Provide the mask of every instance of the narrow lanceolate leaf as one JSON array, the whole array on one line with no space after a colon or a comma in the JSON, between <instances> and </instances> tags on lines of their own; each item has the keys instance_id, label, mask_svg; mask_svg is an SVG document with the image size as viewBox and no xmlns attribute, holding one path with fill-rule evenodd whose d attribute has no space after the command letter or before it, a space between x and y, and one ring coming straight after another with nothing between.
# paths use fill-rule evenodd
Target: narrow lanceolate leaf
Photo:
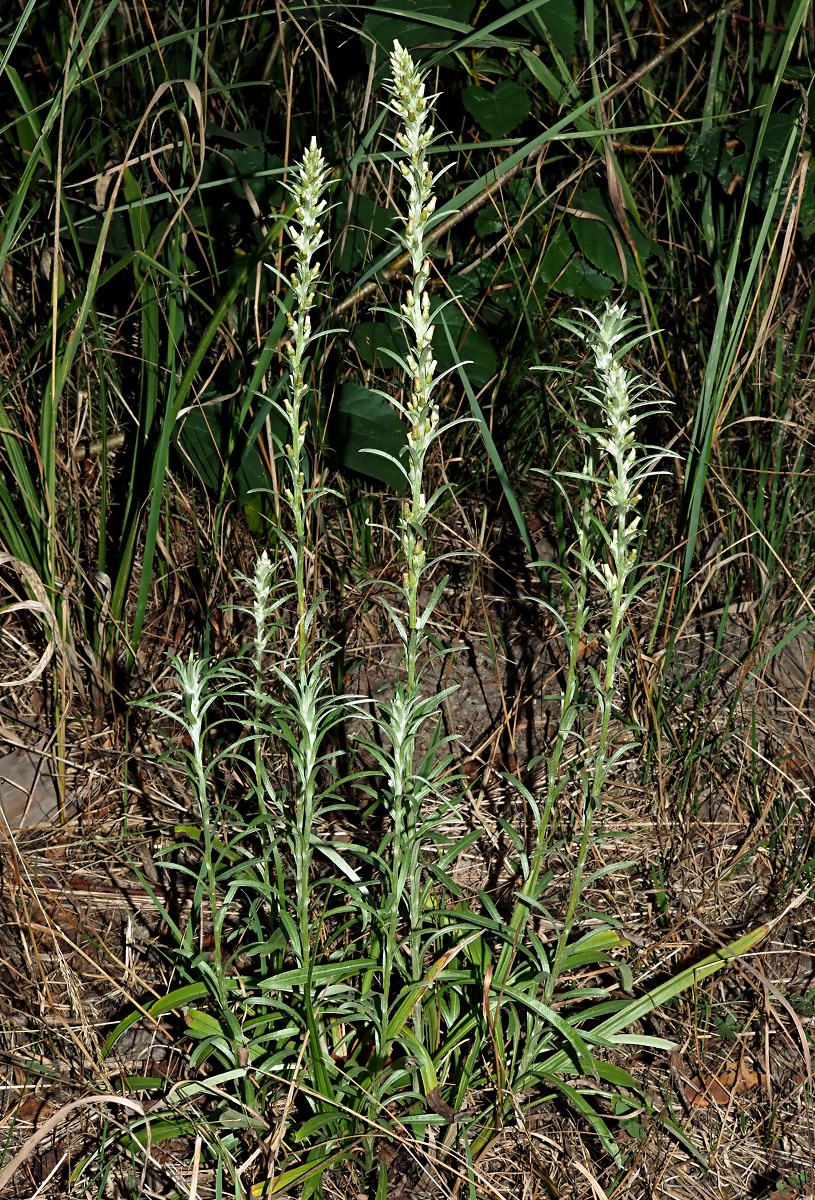
<instances>
[{"instance_id":1,"label":"narrow lanceolate leaf","mask_svg":"<svg viewBox=\"0 0 815 1200\"><path fill-rule=\"evenodd\" d=\"M482 936L481 930L475 930L442 954L427 970L421 983L409 987L405 996L389 1021L386 1036L388 1040L394 1038L402 1031L418 1003L446 968L460 952Z\"/></svg>"},{"instance_id":2,"label":"narrow lanceolate leaf","mask_svg":"<svg viewBox=\"0 0 815 1200\"><path fill-rule=\"evenodd\" d=\"M734 385L734 373L755 304L754 282L763 262L767 247L773 244L772 230L778 201L783 191L786 166L800 141L800 130L792 128L782 152L772 192L768 198L758 233L753 236L746 276L738 278L744 259L753 183L761 164L761 152L787 66L809 6L807 0L797 0L789 16L772 78L762 97L762 118L752 146L752 155L745 182L741 206L732 239L726 274L721 288L717 318L710 344L701 393L692 431L684 494L685 548L682 571L682 584L686 586L693 565L702 514L702 507L717 428L729 405L728 400Z\"/></svg>"},{"instance_id":3,"label":"narrow lanceolate leaf","mask_svg":"<svg viewBox=\"0 0 815 1200\"><path fill-rule=\"evenodd\" d=\"M611 1043L615 1043L615 1035L628 1028L647 1014L661 1007L685 991L697 986L712 975L751 950L767 936L771 927L769 923L764 923L734 941L727 946L715 951L696 964L685 969L669 980L632 1001L600 1023L593 1031L595 1035ZM560 1051L546 1060L540 1067L545 1075L554 1075L575 1073L573 1061L567 1051Z\"/></svg>"}]
</instances>

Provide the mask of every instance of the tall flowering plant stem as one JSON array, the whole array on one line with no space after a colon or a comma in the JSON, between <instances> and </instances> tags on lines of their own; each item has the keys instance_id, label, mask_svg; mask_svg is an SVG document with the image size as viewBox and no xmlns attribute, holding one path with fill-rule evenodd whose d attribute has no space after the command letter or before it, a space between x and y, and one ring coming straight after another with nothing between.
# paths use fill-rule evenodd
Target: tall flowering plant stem
<instances>
[{"instance_id":1,"label":"tall flowering plant stem","mask_svg":"<svg viewBox=\"0 0 815 1200\"><path fill-rule=\"evenodd\" d=\"M580 901L594 815L601 804L611 765L621 757L611 743L611 723L618 677L628 630L627 616L638 591L639 548L641 544L640 485L654 469L654 458L638 438L638 426L655 408L651 387L624 366L621 360L645 335L636 335L637 319L626 316L625 305L607 303L601 317L581 309L585 324L569 326L590 345L595 381L582 389L583 399L600 414L602 424L583 428L596 469L586 476L585 484L601 494L606 519L592 518L578 542L578 554L582 570L595 578L605 590L609 616L601 635L605 651L604 663L594 679L600 724L590 752L590 779L577 860L573 870L569 902L554 958L552 975L556 978ZM593 524L596 536L587 537Z\"/></svg>"},{"instance_id":2,"label":"tall flowering plant stem","mask_svg":"<svg viewBox=\"0 0 815 1200\"><path fill-rule=\"evenodd\" d=\"M585 445L584 467L577 478L583 495L576 515L575 574L564 577L567 620L555 612L562 629L568 655L558 734L548 756L547 793L538 821L537 844L511 923L514 937L519 938L528 919L530 898L535 899L548 846L547 830L551 813L568 783L563 771L563 757L568 742L584 741L584 769L580 778L583 799L579 807L579 850L572 869L569 899L544 992L549 999L554 994L580 903L595 814L602 803L604 789L613 763L619 761L619 747L612 746L612 721L615 693L628 630L627 617L638 590L639 548L641 543L640 484L653 471L655 459L639 441L638 426L657 406L647 398L652 390L620 361L647 334L637 335L635 320L627 316L623 305L607 304L601 316L579 309L580 322L560 322L590 346L594 379L579 391L586 413L599 415L578 422ZM582 643L592 618L589 586L592 580L605 592L608 615L601 637L606 655L595 675L597 729L590 746L585 740L585 719L581 714L579 664ZM496 978L500 986L511 966L512 952L505 949L496 968Z\"/></svg>"},{"instance_id":3,"label":"tall flowering plant stem","mask_svg":"<svg viewBox=\"0 0 815 1200\"><path fill-rule=\"evenodd\" d=\"M304 469L306 422L304 410L309 391L307 379L309 362L308 350L315 337L312 333L311 313L315 305L321 265L313 260L324 243L319 219L326 208L325 194L330 170L313 138L289 188L295 206L293 218L286 230L294 248L294 270L290 279L294 297L293 309L287 314L290 333L287 349L289 372L289 385L282 405L290 438L284 448L285 463L288 480L283 493L292 515L294 532L290 550L293 560L296 594L298 629L298 660L302 669L307 666L309 601L306 572L310 556L308 536L309 511L316 497L307 489Z\"/></svg>"},{"instance_id":4,"label":"tall flowering plant stem","mask_svg":"<svg viewBox=\"0 0 815 1200\"><path fill-rule=\"evenodd\" d=\"M329 169L313 138L288 187L295 207L286 231L294 249L294 267L290 277L292 304L287 316L290 336L286 348L290 376L281 408L289 430L285 446L283 498L291 514L292 534L280 536L292 561L296 610L296 642L295 665L277 664L274 669L284 695L276 702L275 719L286 743L293 770L292 795L279 796L266 779L269 808L281 811L283 831L293 854L295 923L288 930L299 963L307 963L311 955L311 870L313 854L313 828L319 796L317 780L319 751L332 711L323 698L324 656L320 654L312 624L314 602L310 594L308 572L313 557L310 512L325 491L307 480L306 447L306 405L309 393L309 351L317 336L312 331L311 315L316 303L320 264L314 258L324 243L320 219L325 209ZM254 582L257 668L261 673L268 636L269 595L272 588L270 563L264 557L259 564Z\"/></svg>"},{"instance_id":5,"label":"tall flowering plant stem","mask_svg":"<svg viewBox=\"0 0 815 1200\"><path fill-rule=\"evenodd\" d=\"M392 401L407 423L406 451L401 465L408 489L399 517L398 535L403 566L401 587L402 611L387 605L403 647L405 676L390 704L382 708L391 746L388 793L392 827L389 884L383 906L387 929L382 950L385 994L389 991L391 966L406 961L398 945L397 929L405 900L410 930L419 931L422 913L421 844L426 825L422 818L424 804L433 789L427 772L415 769L416 738L423 724L437 714L438 698L422 699L419 688L425 631L440 591L422 606L419 595L427 570L427 520L437 497L426 498L424 472L428 450L441 431L435 394L437 364L431 347L434 333L428 289L430 262L427 253L428 226L435 208L434 179L425 156L435 134L430 122L434 98L426 95L425 80L406 50L396 41L390 56L391 80L386 86L389 97L387 107L400 123L394 138L393 167L401 176L405 209L400 240L409 257L410 282L398 314L406 339L407 394L402 402ZM410 959L412 979L419 979L422 969L420 938L414 935ZM414 1011L414 1026L421 1024L419 1003Z\"/></svg>"},{"instance_id":6,"label":"tall flowering plant stem","mask_svg":"<svg viewBox=\"0 0 815 1200\"><path fill-rule=\"evenodd\" d=\"M408 422L406 471L410 498L404 503L400 524L400 537L405 566L404 591L408 606L406 638L407 695L416 691L420 627L419 590L426 563L424 523L429 511L423 484L425 458L438 429L439 412L433 397L436 365L432 350L433 329L427 285L431 266L425 248L428 223L435 209L434 180L424 157L435 133L429 123L433 102L426 97L424 79L406 50L396 41L390 59L393 80L386 86L391 98L388 106L403 124L394 141L405 156L394 161L403 177L407 211L402 242L409 255L412 278L400 314L409 345L407 363L411 376L405 415Z\"/></svg>"},{"instance_id":7,"label":"tall flowering plant stem","mask_svg":"<svg viewBox=\"0 0 815 1200\"><path fill-rule=\"evenodd\" d=\"M637 320L626 316L624 305L607 305L602 317L584 313L590 324L585 334L592 348L597 386L585 390L586 397L598 401L605 428L593 431L598 457L607 464L602 485L607 513L607 525L600 527L607 552L599 573L607 594L610 610L609 624L603 633L605 648L605 666L598 690L600 709L599 751L593 778L592 799L595 804L600 801L609 766L608 741L617 676L627 632L626 616L637 591L635 581L638 568L641 521L637 508L640 501L639 486L654 464L637 438L637 427L653 406L644 396L651 393L650 386L643 383L618 360L631 346L631 335Z\"/></svg>"}]
</instances>

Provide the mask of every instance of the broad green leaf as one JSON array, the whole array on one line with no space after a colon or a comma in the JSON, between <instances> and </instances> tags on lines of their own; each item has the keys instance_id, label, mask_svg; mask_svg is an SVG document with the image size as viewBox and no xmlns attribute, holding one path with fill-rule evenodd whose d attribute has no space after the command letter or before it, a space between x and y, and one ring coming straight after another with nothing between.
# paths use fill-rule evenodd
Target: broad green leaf
<instances>
[{"instance_id":1,"label":"broad green leaf","mask_svg":"<svg viewBox=\"0 0 815 1200\"><path fill-rule=\"evenodd\" d=\"M738 130L738 135L745 148L744 152L734 157L733 168L738 174L746 175L752 159L758 148L758 157L749 192L751 202L762 208L766 207L777 182L780 168L784 171L781 193L775 204L776 213L780 211L790 178L797 164L797 156L788 154L788 145L790 138L795 136L798 126L795 113L770 113L762 132L762 118L754 117L743 123Z\"/></svg>"},{"instance_id":2,"label":"broad green leaf","mask_svg":"<svg viewBox=\"0 0 815 1200\"><path fill-rule=\"evenodd\" d=\"M583 258L578 256L571 260L553 284L553 289L578 299L596 301L605 298L611 291L614 285L612 278L596 269Z\"/></svg>"},{"instance_id":3,"label":"broad green leaf","mask_svg":"<svg viewBox=\"0 0 815 1200\"><path fill-rule=\"evenodd\" d=\"M491 89L472 86L464 89L462 93L462 103L481 128L493 138L501 138L506 136L525 120L530 111L531 103L528 91L520 85L510 80L503 80Z\"/></svg>"},{"instance_id":4,"label":"broad green leaf","mask_svg":"<svg viewBox=\"0 0 815 1200\"><path fill-rule=\"evenodd\" d=\"M733 151L727 144L728 136L725 130L720 128L711 128L694 137L689 138L686 150L687 165L691 170L716 179L722 188L727 190L736 172L733 162Z\"/></svg>"},{"instance_id":5,"label":"broad green leaf","mask_svg":"<svg viewBox=\"0 0 815 1200\"><path fill-rule=\"evenodd\" d=\"M573 54L576 33L578 26L578 18L574 0L558 0L557 4L549 0L542 0L532 11L520 18L519 23L529 30L535 42L540 42L541 33L550 37L562 55L569 57ZM518 6L515 0L501 0L502 5L511 15ZM539 52L544 56L548 54L544 46Z\"/></svg>"},{"instance_id":6,"label":"broad green leaf","mask_svg":"<svg viewBox=\"0 0 815 1200\"><path fill-rule=\"evenodd\" d=\"M235 408L227 401L215 399L209 401L205 400L187 413L177 432L177 446L182 458L194 471L203 484L215 493L220 494L225 478L235 498L242 505L249 503L254 492L270 488L270 477L264 446L263 453L256 439L248 440L241 429L235 429ZM273 435L282 437L284 430L283 418L273 409L269 414ZM237 443L230 452L230 442L233 438Z\"/></svg>"},{"instance_id":7,"label":"broad green leaf","mask_svg":"<svg viewBox=\"0 0 815 1200\"><path fill-rule=\"evenodd\" d=\"M371 367L388 370L394 363L393 355L405 356L407 344L396 318L384 319L386 320L361 322L351 335L351 342L364 362Z\"/></svg>"},{"instance_id":8,"label":"broad green leaf","mask_svg":"<svg viewBox=\"0 0 815 1200\"><path fill-rule=\"evenodd\" d=\"M573 53L578 25L578 17L575 3L571 0L559 0L559 3L547 3L542 5L538 12L539 17L560 52L569 59Z\"/></svg>"},{"instance_id":9,"label":"broad green leaf","mask_svg":"<svg viewBox=\"0 0 815 1200\"><path fill-rule=\"evenodd\" d=\"M491 342L478 327L473 327L458 307L449 304L444 311L444 323L447 333L441 328L442 322L437 320L433 347L438 363L438 372L445 371L461 362L467 363L467 372L471 383L480 390L497 374L498 362L496 353ZM456 355L451 352L447 334L451 337L456 348Z\"/></svg>"},{"instance_id":10,"label":"broad green leaf","mask_svg":"<svg viewBox=\"0 0 815 1200\"><path fill-rule=\"evenodd\" d=\"M624 250L622 237L618 233L616 243L608 225L600 218L596 219L576 217L571 221L577 243L588 262L605 274L621 283L624 277L623 263L627 257Z\"/></svg>"},{"instance_id":11,"label":"broad green leaf","mask_svg":"<svg viewBox=\"0 0 815 1200\"><path fill-rule=\"evenodd\" d=\"M476 232L479 237L492 237L500 234L504 231L505 225L502 215L492 207L488 207L480 212L476 218L475 227Z\"/></svg>"},{"instance_id":12,"label":"broad green leaf","mask_svg":"<svg viewBox=\"0 0 815 1200\"><path fill-rule=\"evenodd\" d=\"M420 62L424 53L438 52L439 48L458 41L461 35L472 33L469 23L472 6L471 0L397 0L393 3L383 0L377 1L363 23L362 32L366 54L370 62L375 49L378 72L383 75L387 71L388 57L396 39Z\"/></svg>"},{"instance_id":13,"label":"broad green leaf","mask_svg":"<svg viewBox=\"0 0 815 1200\"><path fill-rule=\"evenodd\" d=\"M206 1011L191 1007L186 1014L186 1021L189 1034L195 1038L220 1037L224 1038L227 1036L216 1018Z\"/></svg>"},{"instance_id":14,"label":"broad green leaf","mask_svg":"<svg viewBox=\"0 0 815 1200\"><path fill-rule=\"evenodd\" d=\"M247 201L245 187L249 189L263 211L267 211L279 206L282 194L280 179L284 166L283 159L271 153L262 143L218 150L207 155L202 173L202 188L217 188L218 200L222 200L226 193L219 188L221 184L233 196L239 199L245 209Z\"/></svg>"},{"instance_id":15,"label":"broad green leaf","mask_svg":"<svg viewBox=\"0 0 815 1200\"><path fill-rule=\"evenodd\" d=\"M563 221L559 221L548 239L540 266L539 274L546 284L556 287L574 252L574 247Z\"/></svg>"},{"instance_id":16,"label":"broad green leaf","mask_svg":"<svg viewBox=\"0 0 815 1200\"><path fill-rule=\"evenodd\" d=\"M624 261L628 283L637 278L638 271L629 247L615 217L598 188L589 188L579 194L575 202L575 207L592 216L572 216L571 222L576 241L588 262L608 276L620 282L624 280L623 265ZM641 264L645 264L652 250L652 245L640 232L632 220L628 226Z\"/></svg>"},{"instance_id":17,"label":"broad green leaf","mask_svg":"<svg viewBox=\"0 0 815 1200\"><path fill-rule=\"evenodd\" d=\"M354 384L346 384L342 388L331 415L325 448L341 466L380 481L399 492L405 491L406 482L397 465L381 455L386 454L399 461L406 444L407 427L395 409L382 394Z\"/></svg>"}]
</instances>

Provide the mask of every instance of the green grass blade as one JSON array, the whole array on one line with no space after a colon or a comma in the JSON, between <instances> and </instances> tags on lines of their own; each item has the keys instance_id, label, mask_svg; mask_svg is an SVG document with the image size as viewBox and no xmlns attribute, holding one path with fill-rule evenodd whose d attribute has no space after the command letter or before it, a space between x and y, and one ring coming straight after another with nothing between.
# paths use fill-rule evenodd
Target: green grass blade
<instances>
[{"instance_id":1,"label":"green grass blade","mask_svg":"<svg viewBox=\"0 0 815 1200\"><path fill-rule=\"evenodd\" d=\"M809 5L808 0L797 0L782 47L774 77L763 99L763 113L749 170L744 186L743 199L732 243L715 326L709 349L700 398L693 425L683 496L685 545L682 572L682 585L686 586L692 569L700 525L702 507L716 428L738 352L744 338L752 304L752 287L770 234L775 206L782 190L784 171L799 135L796 131L790 135L776 179L775 185L751 253L747 274L741 285L734 312L730 308L738 269L744 257L744 231L750 204L750 189L757 170L763 141L790 56Z\"/></svg>"}]
</instances>

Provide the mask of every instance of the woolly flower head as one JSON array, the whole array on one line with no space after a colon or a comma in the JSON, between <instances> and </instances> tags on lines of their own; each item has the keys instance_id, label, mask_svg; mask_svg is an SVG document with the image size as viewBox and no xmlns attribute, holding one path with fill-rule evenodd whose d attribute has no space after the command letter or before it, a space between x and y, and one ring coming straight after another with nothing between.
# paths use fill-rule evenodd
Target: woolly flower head
<instances>
[{"instance_id":1,"label":"woolly flower head","mask_svg":"<svg viewBox=\"0 0 815 1200\"><path fill-rule=\"evenodd\" d=\"M302 260L308 260L320 245L321 231L318 221L327 204L322 197L330 170L313 136L311 142L305 153L294 180L289 189L295 204L295 220L290 223L287 231Z\"/></svg>"},{"instance_id":2,"label":"woolly flower head","mask_svg":"<svg viewBox=\"0 0 815 1200\"><path fill-rule=\"evenodd\" d=\"M624 337L630 324L630 319L626 317L625 304L610 304L606 302L605 312L598 322L599 329L598 340L608 352L612 354L615 344Z\"/></svg>"},{"instance_id":3,"label":"woolly flower head","mask_svg":"<svg viewBox=\"0 0 815 1200\"><path fill-rule=\"evenodd\" d=\"M258 632L262 634L266 620L268 608L268 602L272 586L273 570L271 562L265 549L257 560L254 576L251 581L251 585L254 598L253 613Z\"/></svg>"},{"instance_id":4,"label":"woolly flower head","mask_svg":"<svg viewBox=\"0 0 815 1200\"><path fill-rule=\"evenodd\" d=\"M392 83L387 86L393 97L391 104L394 112L408 124L412 123L423 116L427 107L423 77L415 65L408 51L396 40L390 55L390 63L392 75Z\"/></svg>"}]
</instances>

